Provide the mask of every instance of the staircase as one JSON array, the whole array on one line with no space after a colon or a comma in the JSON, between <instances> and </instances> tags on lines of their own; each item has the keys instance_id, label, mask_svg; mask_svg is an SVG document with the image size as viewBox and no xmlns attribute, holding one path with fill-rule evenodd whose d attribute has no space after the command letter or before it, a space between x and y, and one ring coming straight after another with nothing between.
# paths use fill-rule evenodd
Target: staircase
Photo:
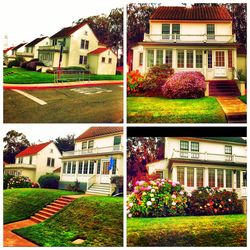
<instances>
[{"instance_id":1,"label":"staircase","mask_svg":"<svg viewBox=\"0 0 250 250\"><path fill-rule=\"evenodd\" d=\"M236 83L236 81L232 80L219 80L217 81L210 81L209 84L209 96L240 96L240 93Z\"/></svg>"},{"instance_id":2,"label":"staircase","mask_svg":"<svg viewBox=\"0 0 250 250\"><path fill-rule=\"evenodd\" d=\"M42 222L47 219L54 215L56 213L69 204L76 199L74 198L63 196L54 201L50 204L48 205L30 218L33 221L38 223Z\"/></svg>"},{"instance_id":3,"label":"staircase","mask_svg":"<svg viewBox=\"0 0 250 250\"><path fill-rule=\"evenodd\" d=\"M112 193L111 188L111 184L100 184L96 183L92 185L86 192L86 194L99 195L107 196L111 196Z\"/></svg>"}]
</instances>

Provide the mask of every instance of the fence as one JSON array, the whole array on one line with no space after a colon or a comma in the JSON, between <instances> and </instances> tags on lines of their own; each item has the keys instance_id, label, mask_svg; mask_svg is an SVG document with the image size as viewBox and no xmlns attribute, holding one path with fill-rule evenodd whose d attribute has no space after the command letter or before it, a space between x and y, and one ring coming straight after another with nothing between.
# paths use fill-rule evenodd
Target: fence
<instances>
[{"instance_id":1,"label":"fence","mask_svg":"<svg viewBox=\"0 0 250 250\"><path fill-rule=\"evenodd\" d=\"M85 70L54 70L54 81L55 83L66 82L77 82L90 81L90 75L89 71Z\"/></svg>"}]
</instances>

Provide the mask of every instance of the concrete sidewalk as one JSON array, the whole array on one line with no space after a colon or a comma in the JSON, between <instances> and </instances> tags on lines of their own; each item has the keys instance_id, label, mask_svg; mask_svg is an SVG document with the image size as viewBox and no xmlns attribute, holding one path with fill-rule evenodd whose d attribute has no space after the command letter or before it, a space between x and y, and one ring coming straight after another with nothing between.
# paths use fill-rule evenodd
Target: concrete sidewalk
<instances>
[{"instance_id":1,"label":"concrete sidewalk","mask_svg":"<svg viewBox=\"0 0 250 250\"><path fill-rule=\"evenodd\" d=\"M73 82L69 82L55 83L51 83L23 84L22 83L18 84L19 83L15 84L4 83L3 85L4 89L8 90L9 89L34 89L41 89L58 88L62 88L81 87L91 87L104 85L123 84L123 80L104 80L102 81L93 81Z\"/></svg>"}]
</instances>

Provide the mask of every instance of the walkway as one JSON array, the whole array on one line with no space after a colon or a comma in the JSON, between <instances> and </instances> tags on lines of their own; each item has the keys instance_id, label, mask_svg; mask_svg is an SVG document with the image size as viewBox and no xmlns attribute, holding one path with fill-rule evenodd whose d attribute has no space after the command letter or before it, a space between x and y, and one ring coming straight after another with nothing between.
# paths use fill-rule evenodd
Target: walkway
<instances>
[{"instance_id":1,"label":"walkway","mask_svg":"<svg viewBox=\"0 0 250 250\"><path fill-rule=\"evenodd\" d=\"M247 119L246 114L247 116L247 105L240 100L236 97L232 97L226 96L224 97L217 97L217 99L221 106L227 118L229 124L230 123L246 123Z\"/></svg>"},{"instance_id":2,"label":"walkway","mask_svg":"<svg viewBox=\"0 0 250 250\"><path fill-rule=\"evenodd\" d=\"M21 228L31 226L37 223L29 219L25 220L7 224L4 225L4 247L32 247L39 246L23 238L12 232L12 230Z\"/></svg>"}]
</instances>

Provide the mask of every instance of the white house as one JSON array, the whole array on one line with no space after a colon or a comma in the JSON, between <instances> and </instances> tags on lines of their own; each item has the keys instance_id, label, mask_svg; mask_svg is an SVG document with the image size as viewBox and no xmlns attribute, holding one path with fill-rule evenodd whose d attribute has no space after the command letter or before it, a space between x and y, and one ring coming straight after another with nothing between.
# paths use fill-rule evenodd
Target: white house
<instances>
[{"instance_id":1,"label":"white house","mask_svg":"<svg viewBox=\"0 0 250 250\"><path fill-rule=\"evenodd\" d=\"M240 197L246 197L247 185L247 155L246 142L244 139L237 137L181 137L165 137L165 159L160 161L148 164L148 170L149 174L156 173L160 174L161 177L175 181L179 181L184 186L186 191L191 191L199 187L205 187L207 186L230 190L231 192L234 188Z\"/></svg>"},{"instance_id":2,"label":"white house","mask_svg":"<svg viewBox=\"0 0 250 250\"><path fill-rule=\"evenodd\" d=\"M145 74L151 66L157 65L166 64L173 68L175 72L184 71L200 71L205 77L206 81L211 82L216 82L216 85L223 84L227 90L232 92L232 84L235 88L233 90L238 93L238 89L234 80L237 80L237 46L236 37L232 30L232 17L226 8L221 6L197 7L174 7L162 6L157 8L150 18L149 23L149 34L144 34L144 40L139 42L137 46L133 47L133 70L138 70L142 73ZM220 87L212 86L209 92L217 94L220 90Z\"/></svg>"},{"instance_id":3,"label":"white house","mask_svg":"<svg viewBox=\"0 0 250 250\"><path fill-rule=\"evenodd\" d=\"M19 53L25 52L25 46L27 43L25 42L23 42L19 44L10 50L11 52L10 56L9 54L8 57L8 62L11 61L15 60L18 53Z\"/></svg>"},{"instance_id":4,"label":"white house","mask_svg":"<svg viewBox=\"0 0 250 250\"><path fill-rule=\"evenodd\" d=\"M87 23L81 23L76 25L64 28L52 36L50 38L50 44L47 46L39 46L39 60L44 63L47 67L52 68L57 68L59 65L60 53L61 55L61 67L78 66L78 67L89 68L92 73L99 74L115 74L116 72L117 56L113 53L111 49L104 46L105 45L100 44L96 36Z\"/></svg>"},{"instance_id":5,"label":"white house","mask_svg":"<svg viewBox=\"0 0 250 250\"><path fill-rule=\"evenodd\" d=\"M67 185L73 185L76 181L80 182L81 189L82 189L88 193L111 195L113 191L113 188L111 184L111 176L123 176L123 147L124 139L122 127L92 127L76 138L74 151L63 152L62 159L62 165L60 181L60 188L66 188Z\"/></svg>"},{"instance_id":6,"label":"white house","mask_svg":"<svg viewBox=\"0 0 250 250\"><path fill-rule=\"evenodd\" d=\"M49 173L53 173L54 169L61 167L61 159L60 161L61 154L55 144L51 141L49 142L33 145L27 148L16 155L16 160L15 164L5 164L4 170L5 174L9 174L17 176L25 176L30 178L32 182L37 182L40 176Z\"/></svg>"}]
</instances>

